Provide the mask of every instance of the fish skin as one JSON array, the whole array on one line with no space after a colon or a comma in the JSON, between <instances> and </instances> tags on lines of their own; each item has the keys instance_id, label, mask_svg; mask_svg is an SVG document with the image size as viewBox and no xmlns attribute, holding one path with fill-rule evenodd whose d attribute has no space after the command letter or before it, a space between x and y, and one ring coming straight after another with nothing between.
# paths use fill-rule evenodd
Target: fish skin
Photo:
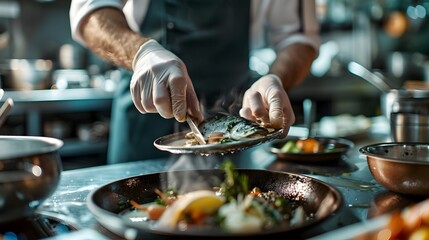
<instances>
[{"instance_id":1,"label":"fish skin","mask_svg":"<svg viewBox=\"0 0 429 240\"><path fill-rule=\"evenodd\" d=\"M231 139L235 141L258 134L259 135L266 135L270 132L265 128L256 123L246 119L239 116L231 115L223 115L219 114L206 120L206 121L200 124L199 129L206 140L212 133L216 132L220 132L224 133L225 139Z\"/></svg>"}]
</instances>

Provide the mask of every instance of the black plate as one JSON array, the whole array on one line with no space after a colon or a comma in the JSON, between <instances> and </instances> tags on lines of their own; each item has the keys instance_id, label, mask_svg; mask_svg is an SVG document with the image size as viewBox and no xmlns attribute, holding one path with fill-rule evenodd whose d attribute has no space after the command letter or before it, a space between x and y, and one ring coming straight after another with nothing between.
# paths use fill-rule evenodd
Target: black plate
<instances>
[{"instance_id":1,"label":"black plate","mask_svg":"<svg viewBox=\"0 0 429 240\"><path fill-rule=\"evenodd\" d=\"M334 161L340 160L342 156L346 154L355 145L351 141L343 138L321 137L313 137L316 139L324 146L331 145L335 146L330 152L308 153L302 153L282 152L281 149L284 144L288 141L295 141L301 138L298 137L287 137L284 139L275 141L270 145L269 149L272 153L276 154L278 158L282 160L293 161L304 163L316 163Z\"/></svg>"},{"instance_id":2,"label":"black plate","mask_svg":"<svg viewBox=\"0 0 429 240\"><path fill-rule=\"evenodd\" d=\"M131 206L129 202L132 199L140 203L146 203L153 202L156 197L154 189L159 189L164 190L170 185L167 180L168 176L174 176L182 179L186 177L191 177L194 183L199 182L196 178L209 179L216 179L219 181L214 186L223 178L223 171L219 170L200 170L164 172L138 176L127 178L110 183L99 188L91 192L87 199L87 205L89 209L95 216L99 223L111 231L122 236L126 233L137 238L172 237L181 237L188 238L193 237L201 239L201 237L223 238L228 237L259 237L267 235L289 234L298 230L302 230L308 227L318 223L325 219L338 210L342 202L342 198L339 192L331 186L316 179L302 175L288 173L263 170L250 170L238 169L239 172L248 176L251 187L257 186L263 191L273 190L282 194L286 197L300 203L303 207L307 214L314 213L314 218L305 220L303 223L292 226L279 226L263 232L248 234L244 233L234 234L223 232L218 229L211 231L188 231L170 230L162 231L152 228L149 224L142 222L132 222L129 218L125 218L123 213L129 211ZM183 184L179 181L175 181L179 185Z\"/></svg>"},{"instance_id":3,"label":"black plate","mask_svg":"<svg viewBox=\"0 0 429 240\"><path fill-rule=\"evenodd\" d=\"M272 140L279 137L283 130L277 130L263 137L246 138L239 141L235 141L224 143L214 143L201 145L197 145L187 146L186 143L187 139L184 137L188 132L183 132L171 134L164 136L159 138L154 141L154 145L159 149L164 151L168 151L175 154L186 154L190 153L203 154L228 153L243 150L256 145Z\"/></svg>"}]
</instances>

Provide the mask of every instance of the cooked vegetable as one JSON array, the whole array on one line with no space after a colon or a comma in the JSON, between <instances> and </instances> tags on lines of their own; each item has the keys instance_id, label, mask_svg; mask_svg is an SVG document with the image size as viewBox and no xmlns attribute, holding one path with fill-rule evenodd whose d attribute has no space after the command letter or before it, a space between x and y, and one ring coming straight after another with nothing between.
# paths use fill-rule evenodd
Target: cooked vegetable
<instances>
[{"instance_id":1,"label":"cooked vegetable","mask_svg":"<svg viewBox=\"0 0 429 240\"><path fill-rule=\"evenodd\" d=\"M373 233L372 233L375 237L383 233L389 233L389 239L407 239L414 240L429 239L429 200L425 200L421 202L410 206L400 211L393 212L390 216L388 224L383 228Z\"/></svg>"},{"instance_id":2,"label":"cooked vegetable","mask_svg":"<svg viewBox=\"0 0 429 240\"><path fill-rule=\"evenodd\" d=\"M148 206L144 206L139 204L133 200L130 200L130 204L135 208L139 210L147 212L149 218L153 220L157 220L161 217L164 212L166 208L165 206L157 204L152 204Z\"/></svg>"},{"instance_id":3,"label":"cooked vegetable","mask_svg":"<svg viewBox=\"0 0 429 240\"><path fill-rule=\"evenodd\" d=\"M321 142L314 138L305 138L307 139L290 140L285 143L280 149L281 152L288 153L313 153L328 152L333 150L330 148L325 148Z\"/></svg>"},{"instance_id":4,"label":"cooked vegetable","mask_svg":"<svg viewBox=\"0 0 429 240\"><path fill-rule=\"evenodd\" d=\"M305 139L301 139L296 141L296 147L302 151L302 152L309 153L318 153L321 149L321 145L319 141L313 138L309 138Z\"/></svg>"},{"instance_id":5,"label":"cooked vegetable","mask_svg":"<svg viewBox=\"0 0 429 240\"><path fill-rule=\"evenodd\" d=\"M295 141L287 141L283 146L281 149L282 152L287 153L287 152L294 153L299 153L300 151L301 150L297 148L296 143Z\"/></svg>"},{"instance_id":6,"label":"cooked vegetable","mask_svg":"<svg viewBox=\"0 0 429 240\"><path fill-rule=\"evenodd\" d=\"M162 192L156 191L159 197L156 202L151 204L142 206L133 201L129 201L135 209L147 212L147 216L152 220L157 220L155 226L162 229L169 228L188 229L193 227L204 228L220 228L225 231L237 233L244 232L248 233L262 231L281 224L299 224L307 217L304 210L295 202L286 198L277 192L272 191L264 192L256 186L250 191L248 177L238 172L231 161L226 161L220 166L224 171L224 179L220 186L216 187L212 190L199 190L186 193L181 195L177 195L170 189L166 192Z\"/></svg>"},{"instance_id":7,"label":"cooked vegetable","mask_svg":"<svg viewBox=\"0 0 429 240\"><path fill-rule=\"evenodd\" d=\"M165 212L161 217L157 223L159 227L175 228L178 224L193 225L203 225L206 221L208 219L215 214L225 201L223 196L218 196L214 191L208 190L199 190L190 192L183 195L170 205Z\"/></svg>"},{"instance_id":8,"label":"cooked vegetable","mask_svg":"<svg viewBox=\"0 0 429 240\"><path fill-rule=\"evenodd\" d=\"M249 189L248 184L248 180L247 176L243 175L241 175L236 171L234 166L232 162L230 161L226 161L222 164L221 168L225 171L225 178L223 182L221 183L219 192L220 191L224 196L225 194L226 199L230 201L230 200L237 199L240 194L244 195L249 193Z\"/></svg>"}]
</instances>

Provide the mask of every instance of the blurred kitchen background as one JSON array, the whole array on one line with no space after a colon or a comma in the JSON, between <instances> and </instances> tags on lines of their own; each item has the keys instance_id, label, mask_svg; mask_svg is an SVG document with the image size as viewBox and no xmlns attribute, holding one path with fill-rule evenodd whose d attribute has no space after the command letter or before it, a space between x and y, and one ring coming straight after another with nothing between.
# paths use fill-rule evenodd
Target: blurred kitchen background
<instances>
[{"instance_id":1,"label":"blurred kitchen background","mask_svg":"<svg viewBox=\"0 0 429 240\"><path fill-rule=\"evenodd\" d=\"M64 140L65 144L60 152L66 169L105 164L109 131L109 125L111 102L118 79L118 71L111 65L101 60L71 39L68 14L70 1L50 0L0 0L0 85L6 92L2 101L11 96L15 104L6 121L0 128L0 135L33 135L57 137ZM321 24L322 43L319 56L314 63L305 83L289 94L296 111L298 125L303 122L302 103L304 99L312 99L316 106L316 122L325 116L335 116L343 114L371 117L381 115L380 98L382 92L362 78L350 72L348 66L352 60L398 88L408 81L429 82L429 29L428 25L429 11L429 1L379 0L316 0L318 17ZM275 55L270 49L262 49L254 52L250 60L250 67L257 74L265 74Z\"/></svg>"}]
</instances>

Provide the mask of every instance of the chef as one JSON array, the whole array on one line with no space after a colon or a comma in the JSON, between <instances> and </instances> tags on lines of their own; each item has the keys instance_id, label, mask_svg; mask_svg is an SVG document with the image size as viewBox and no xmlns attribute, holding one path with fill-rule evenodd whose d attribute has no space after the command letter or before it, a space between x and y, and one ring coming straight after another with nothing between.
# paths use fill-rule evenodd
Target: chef
<instances>
[{"instance_id":1,"label":"chef","mask_svg":"<svg viewBox=\"0 0 429 240\"><path fill-rule=\"evenodd\" d=\"M124 70L113 104L111 129L108 156L108 163L131 161L165 156L164 153L154 148L153 141L157 138L177 131L188 115L200 123L204 119L205 114L218 108L229 108L230 113L234 114L232 106L239 105L237 112L243 117L273 128L282 128L287 133L295 118L288 96L287 91L300 84L308 73L311 64L316 56L319 45L318 24L315 14L315 1L287 0L152 0L72 0L70 10L71 29L73 38L91 50L103 59L112 63ZM251 50L268 46L275 50L276 56L267 75L257 76L249 71L249 54Z\"/></svg>"}]
</instances>

